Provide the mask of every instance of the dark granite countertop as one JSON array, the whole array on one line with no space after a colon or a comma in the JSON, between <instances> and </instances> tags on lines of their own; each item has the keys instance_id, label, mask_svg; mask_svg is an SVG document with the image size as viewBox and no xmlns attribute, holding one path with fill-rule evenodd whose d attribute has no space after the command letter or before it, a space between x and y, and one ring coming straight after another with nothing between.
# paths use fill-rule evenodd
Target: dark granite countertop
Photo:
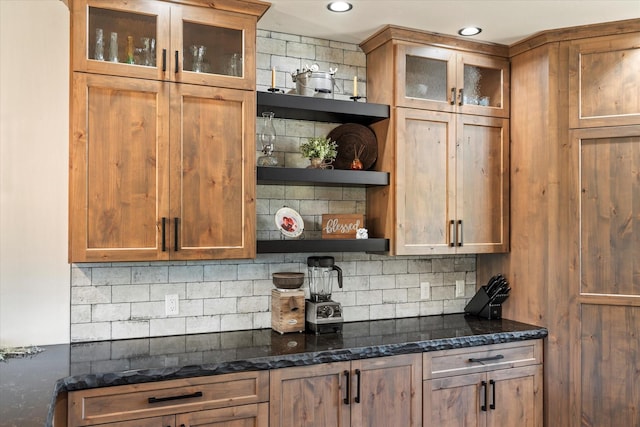
<instances>
[{"instance_id":1,"label":"dark granite countertop","mask_svg":"<svg viewBox=\"0 0 640 427\"><path fill-rule=\"evenodd\" d=\"M83 389L211 375L252 370L261 370L420 352L450 349L542 338L547 337L547 329L509 320L488 320L457 314L450 315L345 323L341 334L318 335L301 333L280 334L269 329L111 341L104 341L54 346L57 352L62 347L68 349L68 375L55 381L46 421L42 418L43 423L50 426L53 405L59 393ZM33 358L47 358L46 351ZM0 384L3 395L6 391L4 384ZM5 419L4 412L0 412L0 419Z\"/></svg>"}]
</instances>

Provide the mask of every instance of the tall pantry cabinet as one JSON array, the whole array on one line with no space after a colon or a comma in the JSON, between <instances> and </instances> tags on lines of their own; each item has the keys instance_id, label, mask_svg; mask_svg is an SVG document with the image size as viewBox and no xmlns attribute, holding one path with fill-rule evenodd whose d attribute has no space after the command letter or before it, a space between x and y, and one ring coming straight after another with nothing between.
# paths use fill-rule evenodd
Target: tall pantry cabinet
<instances>
[{"instance_id":1,"label":"tall pantry cabinet","mask_svg":"<svg viewBox=\"0 0 640 427\"><path fill-rule=\"evenodd\" d=\"M506 47L469 42L420 31L388 26L360 44L367 56L368 102L389 103L392 109L389 122L373 124L380 148L376 168L391 171L391 185L383 188L369 188L367 195L367 221L374 234L389 237L391 253L398 255L421 255L504 252L509 248L509 180L509 64Z\"/></svg>"},{"instance_id":2,"label":"tall pantry cabinet","mask_svg":"<svg viewBox=\"0 0 640 427\"><path fill-rule=\"evenodd\" d=\"M74 262L209 259L222 258L249 258L255 256L255 39L257 19L266 11L268 4L257 0L216 2L192 1L163 1L75 0L70 3L72 14L72 66L71 103L69 260Z\"/></svg>"},{"instance_id":3,"label":"tall pantry cabinet","mask_svg":"<svg viewBox=\"0 0 640 427\"><path fill-rule=\"evenodd\" d=\"M640 56L640 19L546 32L511 47L512 67L511 236L511 253L504 255L481 255L478 259L478 282L501 270L510 280L513 298L503 308L504 317L548 327L549 336L545 343L545 425L574 427L640 425L640 385L635 379L640 369L640 343L637 334L640 329L640 226Z\"/></svg>"}]
</instances>

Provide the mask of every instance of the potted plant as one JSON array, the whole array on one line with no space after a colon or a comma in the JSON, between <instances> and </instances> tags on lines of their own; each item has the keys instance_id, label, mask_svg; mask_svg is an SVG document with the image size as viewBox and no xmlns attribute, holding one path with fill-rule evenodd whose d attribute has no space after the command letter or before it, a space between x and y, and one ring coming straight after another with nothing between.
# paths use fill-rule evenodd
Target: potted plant
<instances>
[{"instance_id":1,"label":"potted plant","mask_svg":"<svg viewBox=\"0 0 640 427\"><path fill-rule=\"evenodd\" d=\"M337 155L337 143L329 138L320 136L322 137L314 137L308 138L307 142L301 144L300 149L301 155L309 159L311 163L309 168L331 168L331 164Z\"/></svg>"}]
</instances>

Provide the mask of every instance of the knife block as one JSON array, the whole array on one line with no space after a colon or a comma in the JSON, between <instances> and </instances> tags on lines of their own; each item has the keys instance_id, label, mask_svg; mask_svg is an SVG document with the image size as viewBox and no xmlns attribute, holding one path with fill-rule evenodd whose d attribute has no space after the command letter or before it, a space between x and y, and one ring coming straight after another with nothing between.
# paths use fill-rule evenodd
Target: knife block
<instances>
[{"instance_id":1,"label":"knife block","mask_svg":"<svg viewBox=\"0 0 640 427\"><path fill-rule=\"evenodd\" d=\"M481 286L480 288L464 309L465 313L477 316L491 320L492 319L501 319L502 311L502 307L501 305L508 296L508 294L497 294L491 301L486 291L486 286Z\"/></svg>"}]
</instances>

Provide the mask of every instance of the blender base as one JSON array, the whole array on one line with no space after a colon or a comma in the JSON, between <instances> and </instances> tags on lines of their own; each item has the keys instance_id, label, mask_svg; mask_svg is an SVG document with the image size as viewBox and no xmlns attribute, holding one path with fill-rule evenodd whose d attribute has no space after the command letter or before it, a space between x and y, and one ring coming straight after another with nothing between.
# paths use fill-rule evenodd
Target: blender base
<instances>
[{"instance_id":1,"label":"blender base","mask_svg":"<svg viewBox=\"0 0 640 427\"><path fill-rule=\"evenodd\" d=\"M306 321L306 330L315 333L316 335L328 333L342 333L343 322L327 323L319 324Z\"/></svg>"}]
</instances>

